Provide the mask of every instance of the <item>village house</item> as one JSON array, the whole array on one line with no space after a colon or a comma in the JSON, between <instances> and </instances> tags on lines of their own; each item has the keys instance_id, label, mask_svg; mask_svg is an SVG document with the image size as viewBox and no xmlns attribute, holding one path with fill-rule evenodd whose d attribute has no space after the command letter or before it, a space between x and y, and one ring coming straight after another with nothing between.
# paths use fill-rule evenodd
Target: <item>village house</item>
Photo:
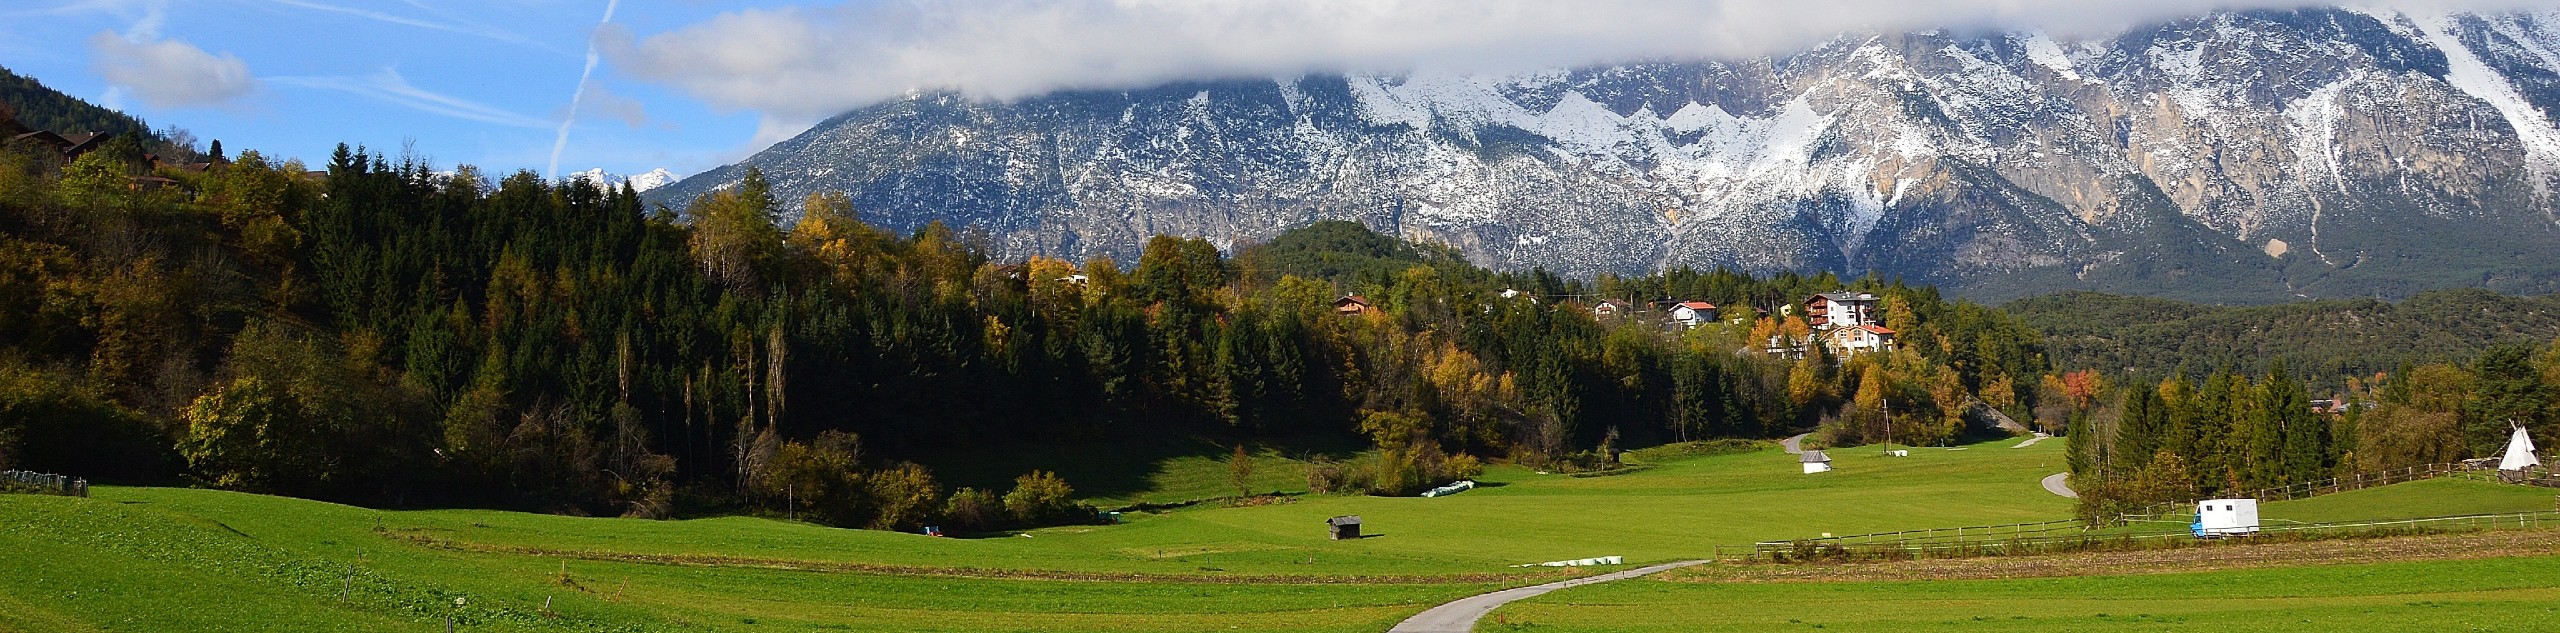
<instances>
[{"instance_id":1,"label":"village house","mask_svg":"<svg viewBox=\"0 0 2560 633\"><path fill-rule=\"evenodd\" d=\"M1600 318L1610 318L1630 315L1634 313L1634 309L1631 303L1615 299L1603 299L1592 307L1593 316Z\"/></svg>"},{"instance_id":2,"label":"village house","mask_svg":"<svg viewBox=\"0 0 2560 633\"><path fill-rule=\"evenodd\" d=\"M1874 324L1878 322L1877 306L1879 298L1872 293L1843 291L1817 294L1804 302L1805 313L1808 324L1818 330L1836 327Z\"/></svg>"},{"instance_id":3,"label":"village house","mask_svg":"<svg viewBox=\"0 0 2560 633\"><path fill-rule=\"evenodd\" d=\"M1709 302L1692 300L1675 303L1669 309L1669 319L1692 328L1715 321L1717 317L1717 306Z\"/></svg>"},{"instance_id":4,"label":"village house","mask_svg":"<svg viewBox=\"0 0 2560 633\"><path fill-rule=\"evenodd\" d=\"M1333 306L1337 314L1346 315L1357 315L1364 314L1372 308L1372 304L1366 298L1356 294L1347 294L1333 302Z\"/></svg>"},{"instance_id":5,"label":"village house","mask_svg":"<svg viewBox=\"0 0 2560 633\"><path fill-rule=\"evenodd\" d=\"M1839 327L1829 330L1824 336L1825 343L1835 356L1844 361L1857 355L1869 352L1890 351L1896 347L1896 334L1893 330L1869 323L1852 327Z\"/></svg>"}]
</instances>

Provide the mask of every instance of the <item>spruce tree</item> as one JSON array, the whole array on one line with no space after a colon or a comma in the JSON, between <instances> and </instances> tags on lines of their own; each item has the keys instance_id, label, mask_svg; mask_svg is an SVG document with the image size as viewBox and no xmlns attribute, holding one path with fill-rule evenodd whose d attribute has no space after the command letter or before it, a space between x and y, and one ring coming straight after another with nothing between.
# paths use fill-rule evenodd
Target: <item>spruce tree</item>
<instances>
[{"instance_id":1,"label":"spruce tree","mask_svg":"<svg viewBox=\"0 0 2560 633\"><path fill-rule=\"evenodd\" d=\"M2466 438L2474 456L2494 456L2502 450L2514 424L2539 425L2552 407L2551 389L2541 381L2530 361L2531 348L2524 345L2502 345L2485 350L2474 362L2475 386L2472 397L2464 404L2463 419Z\"/></svg>"}]
</instances>

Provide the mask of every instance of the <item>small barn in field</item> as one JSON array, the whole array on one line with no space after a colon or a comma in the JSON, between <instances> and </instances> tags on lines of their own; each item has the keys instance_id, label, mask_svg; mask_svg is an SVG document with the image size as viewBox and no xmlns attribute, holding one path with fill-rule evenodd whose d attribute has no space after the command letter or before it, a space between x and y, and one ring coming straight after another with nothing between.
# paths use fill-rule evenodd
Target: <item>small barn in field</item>
<instances>
[{"instance_id":1,"label":"small barn in field","mask_svg":"<svg viewBox=\"0 0 2560 633\"><path fill-rule=\"evenodd\" d=\"M1829 458L1820 450L1804 450L1799 458L1804 474L1810 474L1832 471Z\"/></svg>"},{"instance_id":2,"label":"small barn in field","mask_svg":"<svg viewBox=\"0 0 2560 633\"><path fill-rule=\"evenodd\" d=\"M1335 516L1327 520L1329 533L1332 540L1352 540L1362 538L1361 532L1362 518L1356 515Z\"/></svg>"}]
</instances>

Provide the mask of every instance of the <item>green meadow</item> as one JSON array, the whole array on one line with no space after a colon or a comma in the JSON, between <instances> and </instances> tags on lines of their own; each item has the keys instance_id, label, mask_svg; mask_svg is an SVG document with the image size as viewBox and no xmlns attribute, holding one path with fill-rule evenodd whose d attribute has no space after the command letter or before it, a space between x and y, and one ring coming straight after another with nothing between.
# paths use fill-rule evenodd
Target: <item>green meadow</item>
<instances>
[{"instance_id":1,"label":"green meadow","mask_svg":"<svg viewBox=\"0 0 2560 633\"><path fill-rule=\"evenodd\" d=\"M662 521L572 517L483 510L378 510L286 498L195 489L101 487L88 499L0 494L0 631L431 631L456 616L462 630L658 631L1380 631L1427 606L1474 593L1585 572L1514 564L1618 554L1633 562L1712 557L1715 545L1838 534L2067 518L2071 504L2038 488L2037 479L2063 468L2060 442L2014 450L2004 441L1888 457L1858 448L1835 452L1835 472L1807 476L1775 446L1738 454L1687 456L1676 450L1636 451L1623 475L1583 477L1492 467L1476 491L1435 499L1300 495L1240 508L1213 501L1161 512L1131 512L1123 524L1051 528L984 538L938 538L746 517ZM1955 612L2036 613L2037 594L2089 604L2051 613L2111 626L2116 618L2208 614L2166 607L2248 574L2208 574L2115 603L2086 602L2105 579L2044 580L2016 585L1946 583L1980 595L1965 608L1952 593L1908 614L1896 600L1914 590L1892 585L1725 586L1649 581L1575 590L1513 609L1553 630L1604 630L1656 600L1667 606L1660 627L1764 629L1786 619L1725 619L1725 602L1805 608L1830 595L1855 608L1821 610L1852 626L1861 615L1955 621ZM2372 512L2442 513L2548 508L2543 491L2447 479L2268 506L2270 520L2320 520ZM1165 460L1107 499L1178 502L1225 494L1222 459ZM1363 515L1369 539L1329 541L1322 520L1339 514ZM2534 561L2492 561L2441 565L2444 573L2489 579ZM1256 469L1290 473L1288 458L1263 454ZM2249 608L2319 611L2272 597ZM2371 597L2350 591L2320 598L2354 602ZM2489 582L2465 591L2511 591Z\"/></svg>"},{"instance_id":2,"label":"green meadow","mask_svg":"<svg viewBox=\"0 0 2560 633\"><path fill-rule=\"evenodd\" d=\"M2560 631L2560 581L2552 578L2560 557L2543 556L2460 561L2425 561L2146 575L1861 583L1713 583L1644 579L1579 588L1509 605L1477 629L1482 632L1539 631L1615 632L1818 631L1918 633L1937 631L2414 631Z\"/></svg>"}]
</instances>

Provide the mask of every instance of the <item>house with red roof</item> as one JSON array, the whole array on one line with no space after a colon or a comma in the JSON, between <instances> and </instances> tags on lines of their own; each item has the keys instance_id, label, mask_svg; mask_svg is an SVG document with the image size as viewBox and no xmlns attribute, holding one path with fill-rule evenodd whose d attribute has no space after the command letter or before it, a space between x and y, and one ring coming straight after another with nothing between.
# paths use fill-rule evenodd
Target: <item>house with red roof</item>
<instances>
[{"instance_id":1,"label":"house with red roof","mask_svg":"<svg viewBox=\"0 0 2560 633\"><path fill-rule=\"evenodd\" d=\"M1675 303L1669 309L1669 319L1692 328L1716 321L1718 308L1714 304L1704 301L1691 300Z\"/></svg>"}]
</instances>

